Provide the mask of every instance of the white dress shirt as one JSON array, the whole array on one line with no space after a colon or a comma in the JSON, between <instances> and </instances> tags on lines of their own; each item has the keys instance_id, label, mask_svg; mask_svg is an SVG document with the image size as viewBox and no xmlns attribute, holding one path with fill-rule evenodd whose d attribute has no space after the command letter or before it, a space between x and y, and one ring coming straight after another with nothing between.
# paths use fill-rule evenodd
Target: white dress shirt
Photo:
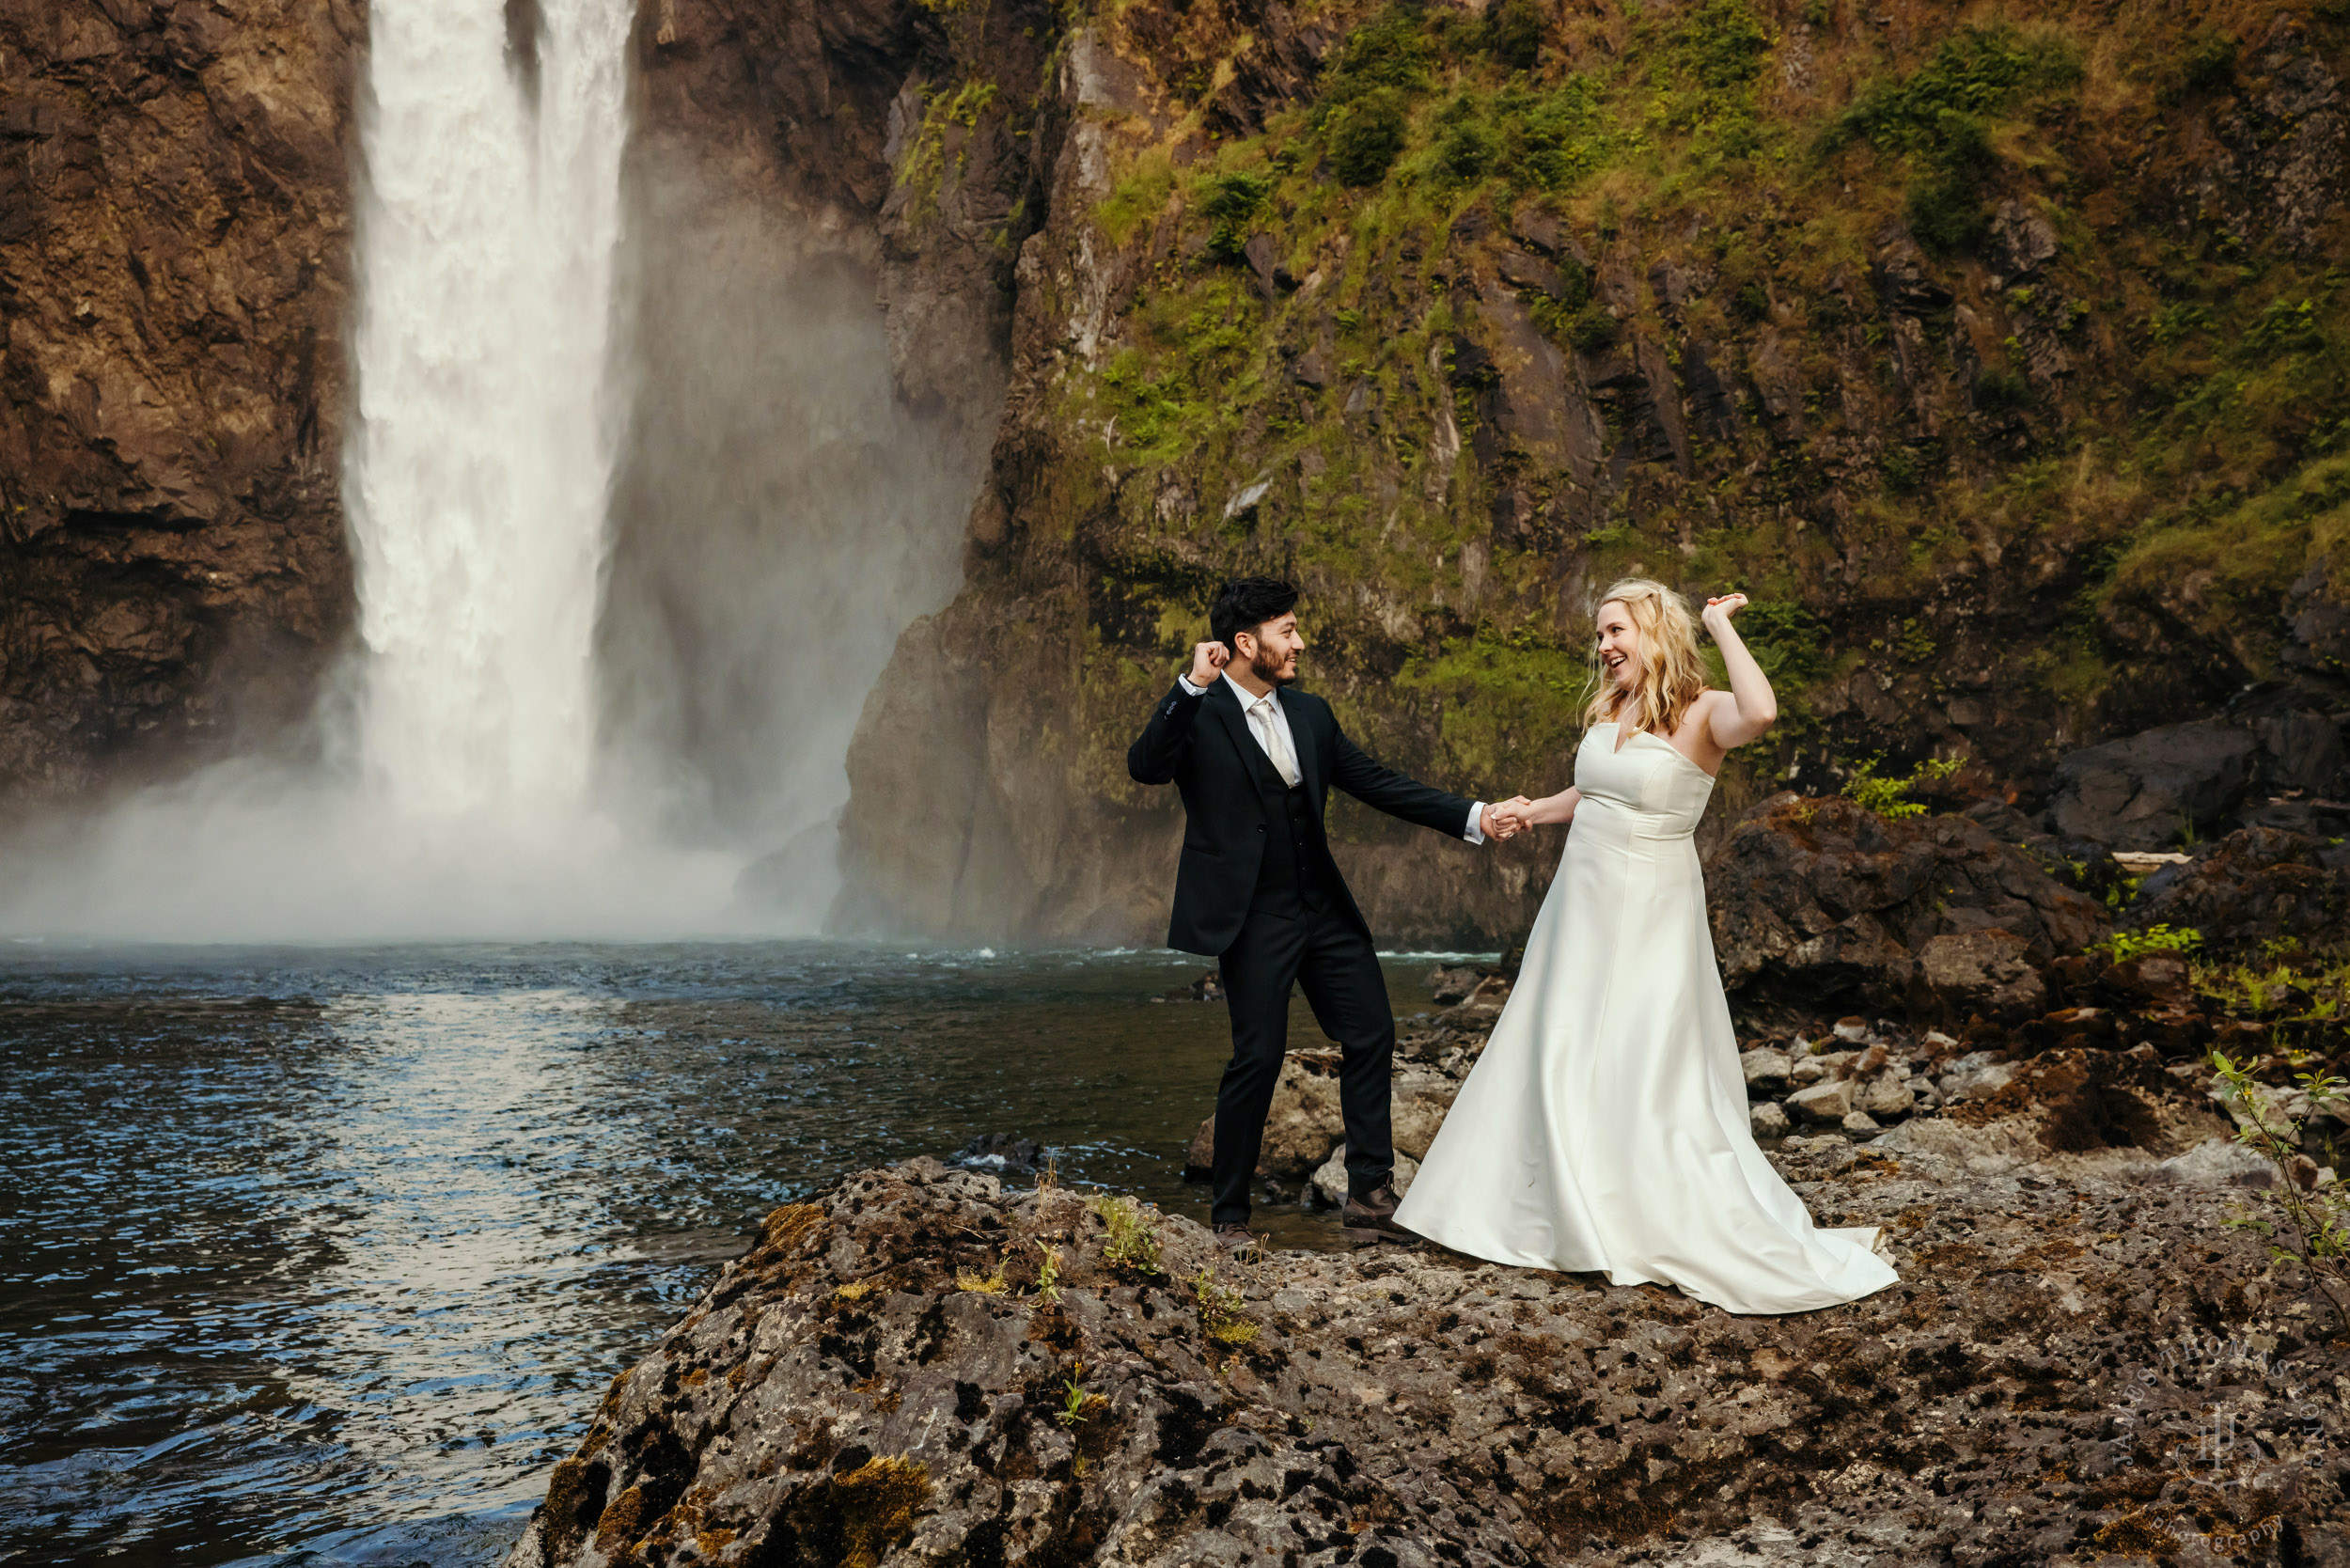
<instances>
[{"instance_id":1,"label":"white dress shirt","mask_svg":"<svg viewBox=\"0 0 2350 1568\"><path fill-rule=\"evenodd\" d=\"M1270 689L1262 698L1254 696L1227 674L1221 678L1230 683L1249 722L1250 731L1286 783L1294 788L1300 781L1293 733L1278 698L1278 687ZM1462 836L1468 842L1480 845L1485 841L1481 824L1483 802L1474 802ZM1193 684L1186 673L1178 675L1179 684L1191 697L1204 696L1208 688Z\"/></svg>"}]
</instances>

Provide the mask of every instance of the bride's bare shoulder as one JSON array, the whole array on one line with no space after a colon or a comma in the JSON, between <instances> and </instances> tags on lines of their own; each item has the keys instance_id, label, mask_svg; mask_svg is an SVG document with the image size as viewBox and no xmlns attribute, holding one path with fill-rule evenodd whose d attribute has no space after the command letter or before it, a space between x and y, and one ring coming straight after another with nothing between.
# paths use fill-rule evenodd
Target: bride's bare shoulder
<instances>
[{"instance_id":1,"label":"bride's bare shoulder","mask_svg":"<svg viewBox=\"0 0 2350 1568\"><path fill-rule=\"evenodd\" d=\"M1708 688L1700 692L1684 712L1679 724L1668 738L1677 738L1685 735L1693 725L1709 725L1718 700L1731 698L1732 694L1721 689Z\"/></svg>"}]
</instances>

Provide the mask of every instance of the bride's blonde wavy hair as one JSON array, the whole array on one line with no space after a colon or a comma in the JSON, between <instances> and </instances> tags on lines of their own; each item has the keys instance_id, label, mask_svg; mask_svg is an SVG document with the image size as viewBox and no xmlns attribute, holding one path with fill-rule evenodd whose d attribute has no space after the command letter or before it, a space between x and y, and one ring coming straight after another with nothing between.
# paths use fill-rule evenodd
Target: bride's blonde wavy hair
<instances>
[{"instance_id":1,"label":"bride's blonde wavy hair","mask_svg":"<svg viewBox=\"0 0 2350 1568\"><path fill-rule=\"evenodd\" d=\"M1608 679L1605 666L1598 662L1595 631L1589 698L1584 713L1584 727L1626 720L1622 709L1628 700L1632 708L1630 727L1667 737L1676 732L1686 712L1706 688L1705 671L1697 644L1695 620L1684 595L1654 580L1636 578L1618 581L1601 595L1598 603L1622 602L1640 638L1641 671L1637 690L1627 698Z\"/></svg>"}]
</instances>

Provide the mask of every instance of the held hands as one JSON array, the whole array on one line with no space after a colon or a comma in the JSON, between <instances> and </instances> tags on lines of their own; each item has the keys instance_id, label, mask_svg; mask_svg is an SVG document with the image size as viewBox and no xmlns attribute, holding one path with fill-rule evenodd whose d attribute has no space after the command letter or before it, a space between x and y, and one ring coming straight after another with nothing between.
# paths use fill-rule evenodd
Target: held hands
<instances>
[{"instance_id":1,"label":"held hands","mask_svg":"<svg viewBox=\"0 0 2350 1568\"><path fill-rule=\"evenodd\" d=\"M1202 687L1212 685L1230 658L1230 649L1220 641L1209 640L1196 645L1187 677L1193 685Z\"/></svg>"},{"instance_id":2,"label":"held hands","mask_svg":"<svg viewBox=\"0 0 2350 1568\"><path fill-rule=\"evenodd\" d=\"M1502 802L1486 804L1483 812L1481 830L1487 837L1498 839L1508 839L1529 824L1526 814L1532 802L1521 794Z\"/></svg>"},{"instance_id":3,"label":"held hands","mask_svg":"<svg viewBox=\"0 0 2350 1568\"><path fill-rule=\"evenodd\" d=\"M1748 604L1747 596L1738 591L1709 598L1700 617L1708 630L1718 637L1722 629L1728 626L1732 616Z\"/></svg>"}]
</instances>

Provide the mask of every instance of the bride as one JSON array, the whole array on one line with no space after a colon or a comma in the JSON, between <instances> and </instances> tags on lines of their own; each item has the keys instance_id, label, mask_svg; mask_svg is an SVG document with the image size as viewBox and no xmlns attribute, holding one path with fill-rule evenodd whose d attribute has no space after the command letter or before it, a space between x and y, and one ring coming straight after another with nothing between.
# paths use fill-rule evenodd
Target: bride
<instances>
[{"instance_id":1,"label":"bride","mask_svg":"<svg viewBox=\"0 0 2350 1568\"><path fill-rule=\"evenodd\" d=\"M1692 839L1726 752L1765 732L1777 717L1771 685L1731 623L1745 595L1710 599L1702 615L1729 670L1731 691L1706 690L1689 609L1678 592L1637 578L1611 587L1597 611L1598 691L1587 709L1573 788L1518 808L1522 823L1572 824L1559 870L1529 937L1516 987L1395 1216L1400 1224L1450 1248L1506 1264L1605 1275L1617 1286L1658 1280L1734 1313L1784 1313L1852 1301L1896 1282L1897 1275L1873 1250L1875 1229L1820 1229L1755 1144L1734 1035L1710 938L1701 870Z\"/></svg>"}]
</instances>

